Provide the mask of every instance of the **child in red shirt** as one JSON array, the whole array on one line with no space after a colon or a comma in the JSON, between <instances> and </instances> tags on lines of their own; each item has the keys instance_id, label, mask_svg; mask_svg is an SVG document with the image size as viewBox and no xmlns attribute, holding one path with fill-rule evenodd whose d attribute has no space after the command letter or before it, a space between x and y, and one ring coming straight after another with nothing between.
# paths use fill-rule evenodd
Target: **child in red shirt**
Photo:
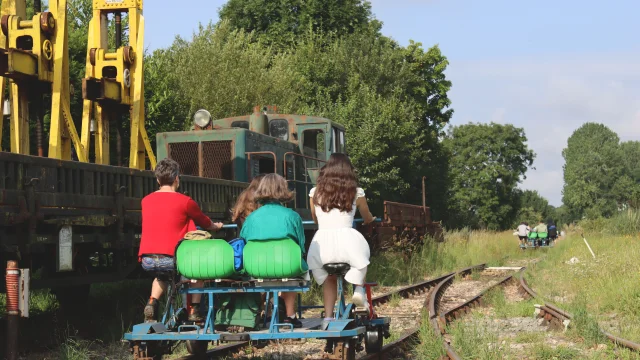
<instances>
[{"instance_id":1,"label":"child in red shirt","mask_svg":"<svg viewBox=\"0 0 640 360\"><path fill-rule=\"evenodd\" d=\"M202 212L197 204L191 198L176 191L179 186L179 164L171 159L163 159L156 166L155 173L159 186L159 190L146 196L141 202L142 224L142 232L139 256L143 269L156 275L152 286L151 297L144 310L145 321L155 321L158 300L167 289L170 273L175 269L174 256L177 245L187 232L196 230L194 223L206 230L215 231L222 227L222 223L214 223ZM189 321L199 321L198 311L201 295L195 293L192 297L192 307L189 314Z\"/></svg>"}]
</instances>

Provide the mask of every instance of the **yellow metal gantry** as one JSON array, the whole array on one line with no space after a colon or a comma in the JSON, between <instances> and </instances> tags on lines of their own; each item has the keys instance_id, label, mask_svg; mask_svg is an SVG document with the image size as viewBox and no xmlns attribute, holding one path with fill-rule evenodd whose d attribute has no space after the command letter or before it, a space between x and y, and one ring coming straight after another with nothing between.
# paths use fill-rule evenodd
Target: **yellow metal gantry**
<instances>
[{"instance_id":1,"label":"yellow metal gantry","mask_svg":"<svg viewBox=\"0 0 640 360\"><path fill-rule=\"evenodd\" d=\"M72 143L80 161L87 161L86 151L82 146L70 113L68 40L67 25L67 0L49 0L49 11L44 12L37 8L35 15L30 19L26 19L26 0L4 0L1 7L0 60L0 108L4 105L4 90L8 81L11 104L10 133L11 152L28 155L30 151L29 134L29 110L28 106L30 93L35 92L41 95L42 83L51 84L52 101L48 157L52 158L70 160ZM2 131L3 119L0 119L0 142Z\"/></svg>"},{"instance_id":2,"label":"yellow metal gantry","mask_svg":"<svg viewBox=\"0 0 640 360\"><path fill-rule=\"evenodd\" d=\"M109 164L109 128L123 112L130 112L130 145L129 168L145 169L145 153L149 158L151 167L155 168L156 160L148 138L144 124L144 97L143 74L144 36L143 0L93 0L93 16L90 24L88 38L88 51L86 61L86 74L83 80L83 111L81 141L86 155L88 154L90 143L90 131L92 112L96 122L95 145L96 163ZM109 52L108 43L108 14L115 14L116 24L116 52ZM121 42L122 30L119 25L122 13L128 13L129 29L129 46L122 46Z\"/></svg>"}]
</instances>

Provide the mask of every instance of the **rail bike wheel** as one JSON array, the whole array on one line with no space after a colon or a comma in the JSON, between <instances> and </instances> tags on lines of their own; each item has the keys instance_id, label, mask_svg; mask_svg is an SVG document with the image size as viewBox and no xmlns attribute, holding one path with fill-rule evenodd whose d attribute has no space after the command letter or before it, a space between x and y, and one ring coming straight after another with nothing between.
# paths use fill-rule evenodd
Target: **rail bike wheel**
<instances>
[{"instance_id":1,"label":"rail bike wheel","mask_svg":"<svg viewBox=\"0 0 640 360\"><path fill-rule=\"evenodd\" d=\"M369 329L365 334L365 347L367 354L378 353L382 349L383 345L383 330L378 328L379 329Z\"/></svg>"},{"instance_id":2,"label":"rail bike wheel","mask_svg":"<svg viewBox=\"0 0 640 360\"><path fill-rule=\"evenodd\" d=\"M205 355L208 347L208 341L191 340L187 340L189 341L186 341L186 347L189 354L196 356L200 356Z\"/></svg>"}]
</instances>

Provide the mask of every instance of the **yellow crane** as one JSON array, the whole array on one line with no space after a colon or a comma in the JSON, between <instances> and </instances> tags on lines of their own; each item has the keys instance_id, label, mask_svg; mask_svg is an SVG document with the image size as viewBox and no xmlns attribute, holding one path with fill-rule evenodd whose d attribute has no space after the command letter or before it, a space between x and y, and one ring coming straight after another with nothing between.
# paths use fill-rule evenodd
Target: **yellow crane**
<instances>
[{"instance_id":1,"label":"yellow crane","mask_svg":"<svg viewBox=\"0 0 640 360\"><path fill-rule=\"evenodd\" d=\"M9 84L10 110L10 148L13 153L30 154L29 133L29 100L33 100L33 94L38 93L41 99L43 89L42 84L49 85L52 98L48 157L70 161L72 144L80 162L88 162L92 135L92 122L95 128L94 148L96 163L110 165L109 144L109 129L114 120L126 113L130 113L130 129L131 139L129 168L145 169L147 155L152 169L156 167L156 160L145 129L143 73L144 35L143 0L93 0L93 16L89 26L86 62L86 73L82 86L83 104L82 127L79 137L70 111L69 58L68 51L67 0L49 0L49 11L41 11L41 1L34 0L35 15L30 19L26 19L26 0L4 0L1 7L0 60L0 111L4 103L4 88ZM114 14L116 26L116 52L108 52L108 14ZM129 28L129 44L123 47L121 21L124 13L128 14ZM42 119L40 115L36 122L38 155L42 157ZM3 119L0 119L0 142L2 137Z\"/></svg>"},{"instance_id":2,"label":"yellow crane","mask_svg":"<svg viewBox=\"0 0 640 360\"><path fill-rule=\"evenodd\" d=\"M30 93L35 92L42 96L42 84L50 84L52 97L49 149L49 157L67 160L71 160L71 145L73 144L80 161L87 161L86 153L82 148L69 108L69 61L67 47L68 38L66 22L67 0L50 0L49 5L50 11L41 12L41 1L34 1L35 15L30 19L26 19L26 0L4 0L1 7L0 62L0 106L4 105L4 89L8 78L11 99L10 134L11 152L29 155L29 103ZM38 132L38 155L42 156L42 120L40 116L36 125ZM0 119L0 139L3 124Z\"/></svg>"},{"instance_id":3,"label":"yellow crane","mask_svg":"<svg viewBox=\"0 0 640 360\"><path fill-rule=\"evenodd\" d=\"M122 113L130 112L130 145L129 168L145 169L145 151L148 156L152 168L155 168L156 160L148 138L144 124L144 97L143 74L144 36L143 0L93 0L93 16L89 27L86 72L82 88L84 100L81 137L83 148L87 154L89 150L91 117L92 113L96 123L95 145L96 163L109 164L109 128ZM115 52L108 52L108 14L114 14L116 29L115 40ZM122 13L128 13L129 29L129 45L122 46Z\"/></svg>"}]
</instances>

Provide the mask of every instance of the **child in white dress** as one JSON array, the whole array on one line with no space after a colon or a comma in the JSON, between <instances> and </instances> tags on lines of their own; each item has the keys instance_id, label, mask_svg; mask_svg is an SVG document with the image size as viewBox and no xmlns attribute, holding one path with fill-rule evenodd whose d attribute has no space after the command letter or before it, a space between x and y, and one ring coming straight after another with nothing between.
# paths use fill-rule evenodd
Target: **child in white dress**
<instances>
[{"instance_id":1,"label":"child in white dress","mask_svg":"<svg viewBox=\"0 0 640 360\"><path fill-rule=\"evenodd\" d=\"M311 189L310 194L311 209L314 220L318 225L318 229L309 247L307 263L317 283L323 285L325 315L324 326L331 320L337 296L337 279L333 276L329 276L323 265L330 263L347 263L351 266L345 276L345 280L357 286L351 301L358 307L368 307L365 289L363 287L370 255L369 245L361 233L352 228L356 209L360 212L365 224L371 223L375 219L369 210L363 189L357 187L357 180L353 167L346 154L332 154L326 165L322 168L317 181L317 187Z\"/></svg>"}]
</instances>

